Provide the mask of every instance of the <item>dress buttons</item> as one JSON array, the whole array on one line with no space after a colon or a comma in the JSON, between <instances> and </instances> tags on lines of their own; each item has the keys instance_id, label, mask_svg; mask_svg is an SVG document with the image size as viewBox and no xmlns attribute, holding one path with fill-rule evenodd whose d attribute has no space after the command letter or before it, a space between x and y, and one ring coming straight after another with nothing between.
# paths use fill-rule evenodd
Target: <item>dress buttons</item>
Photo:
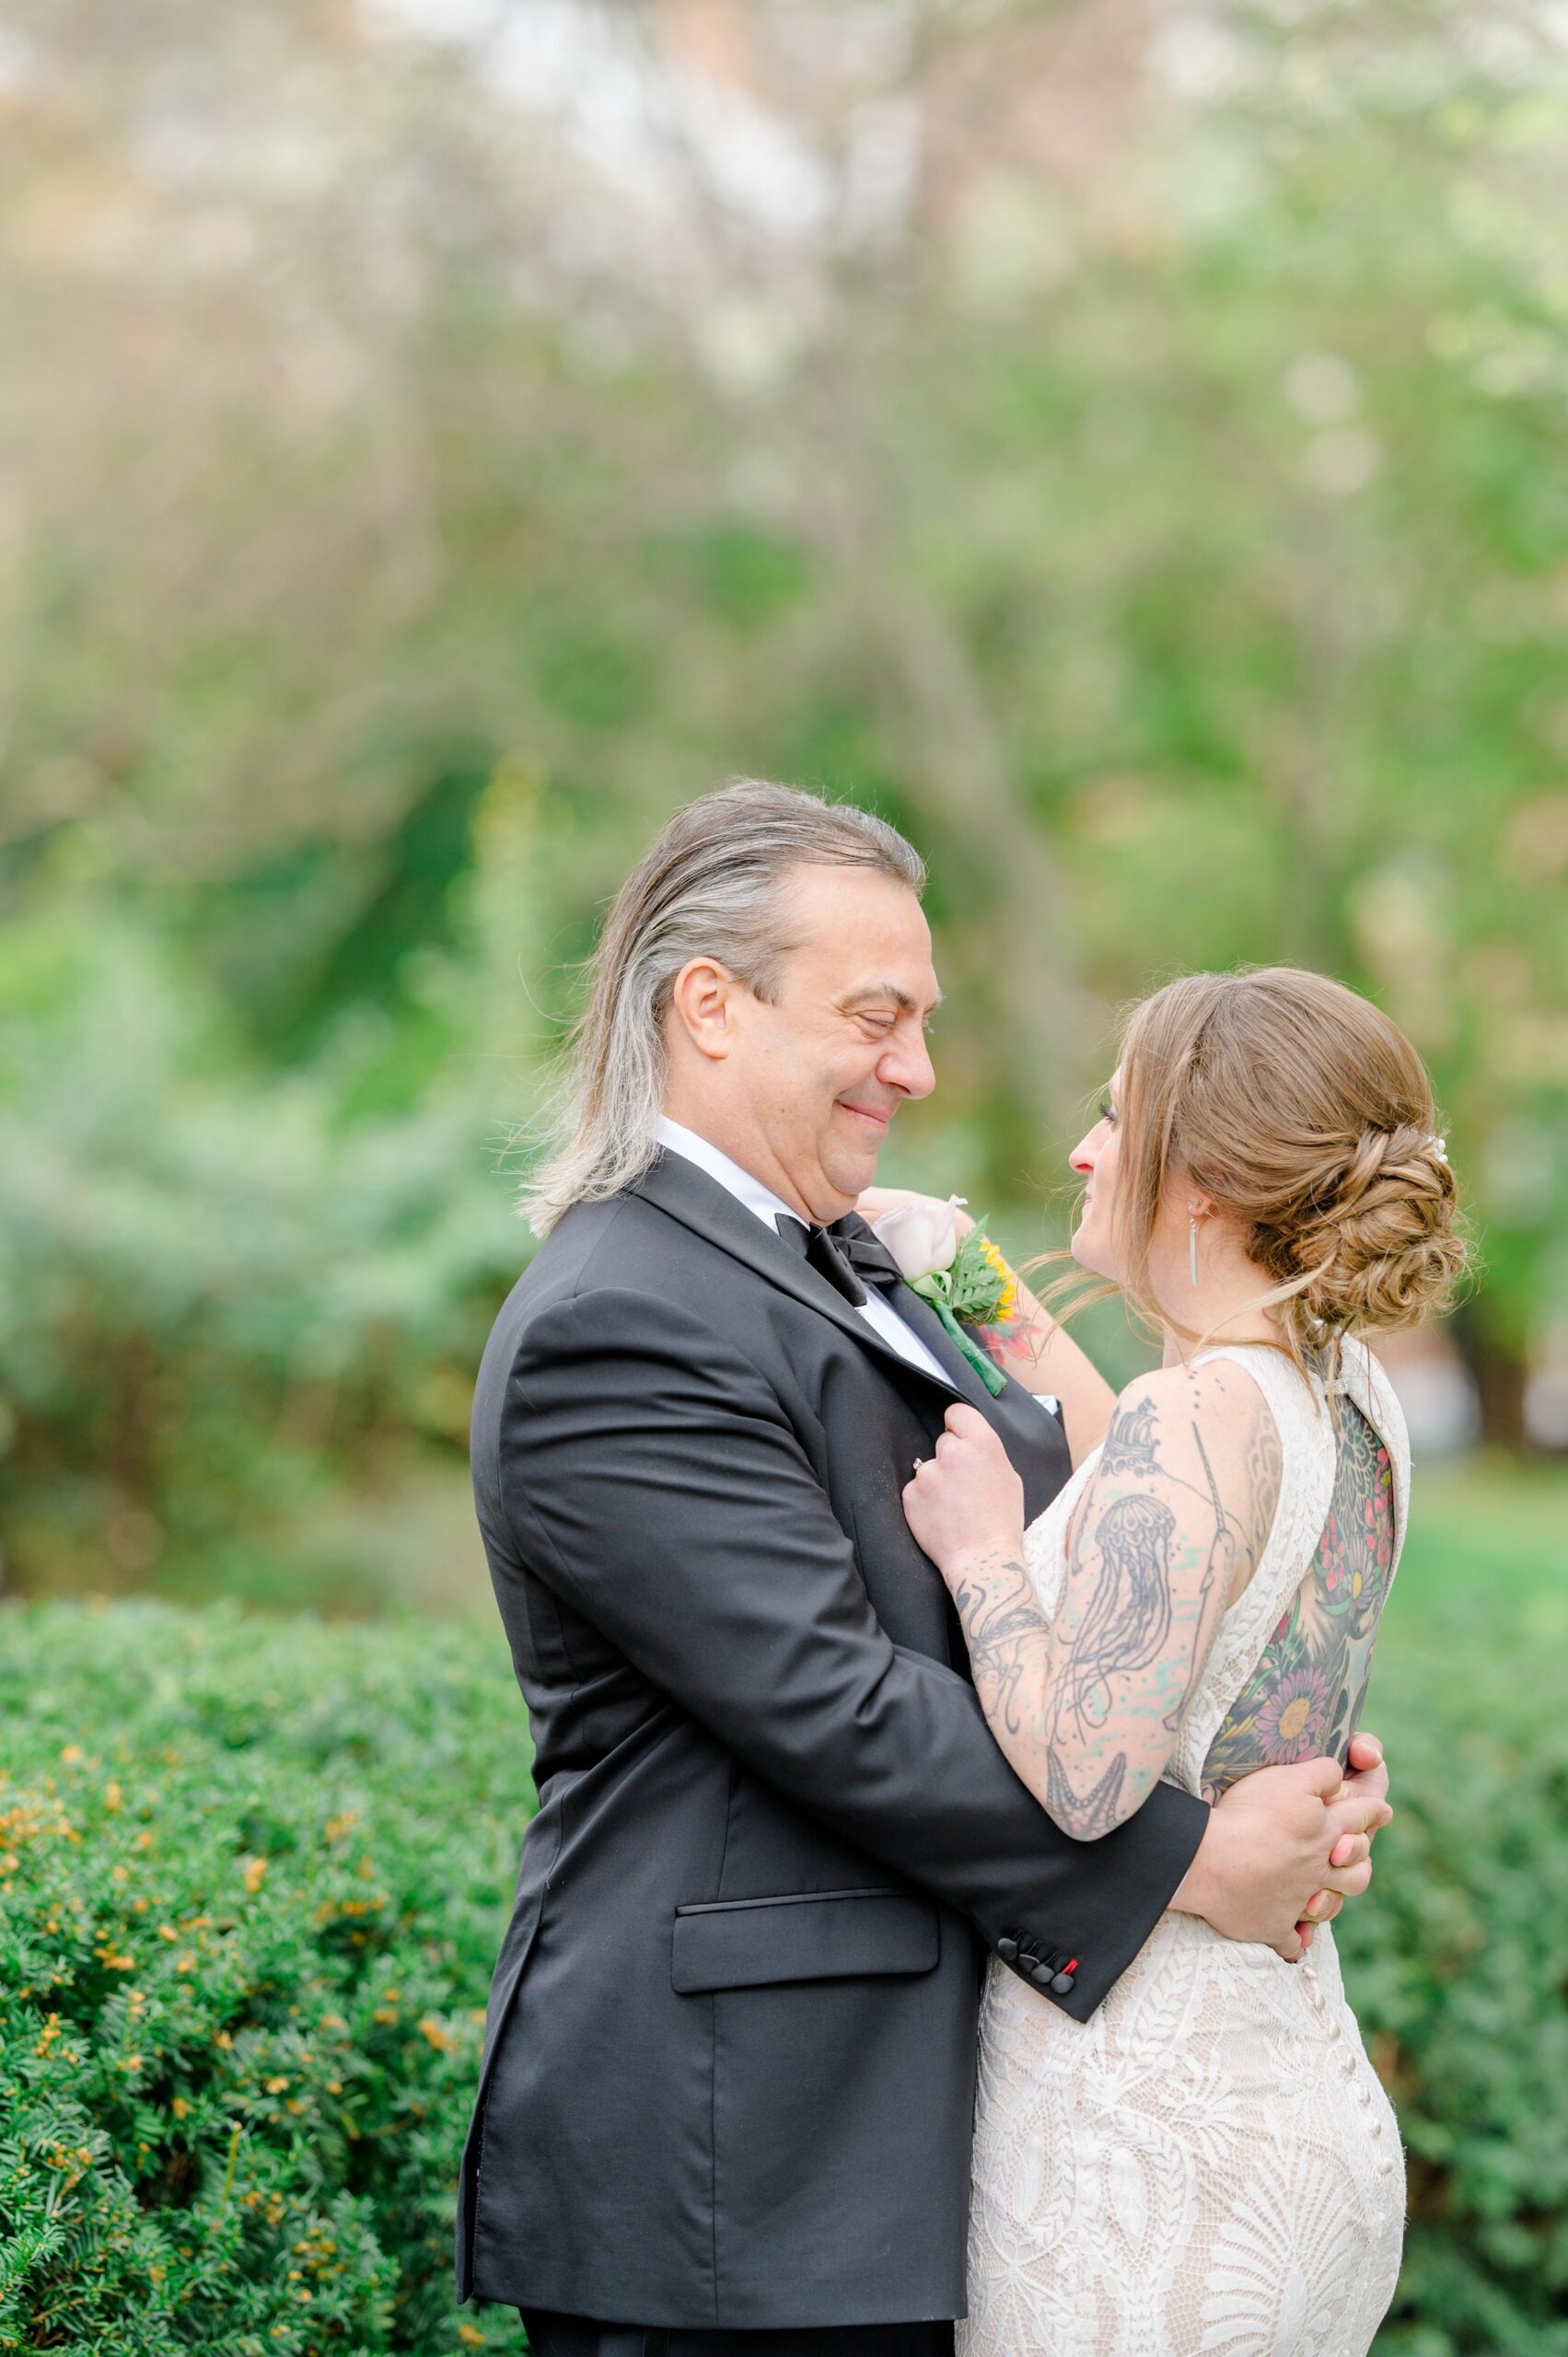
<instances>
[{"instance_id":1,"label":"dress buttons","mask_svg":"<svg viewBox=\"0 0 1568 2357\"><path fill-rule=\"evenodd\" d=\"M1005 1963L1011 1965L1015 1963L1019 1954L1019 1942L1011 1936L1005 1936L999 1939L996 1944L996 1954Z\"/></svg>"},{"instance_id":2,"label":"dress buttons","mask_svg":"<svg viewBox=\"0 0 1568 2357\"><path fill-rule=\"evenodd\" d=\"M1051 1966L1041 1963L1035 1966L1029 1976L1037 1987L1044 1989L1053 1985L1054 1977Z\"/></svg>"},{"instance_id":3,"label":"dress buttons","mask_svg":"<svg viewBox=\"0 0 1568 2357\"><path fill-rule=\"evenodd\" d=\"M1068 1972L1063 1971L1055 1974L1049 1982L1052 1992L1060 1996L1070 1992L1074 1985L1074 1976Z\"/></svg>"}]
</instances>

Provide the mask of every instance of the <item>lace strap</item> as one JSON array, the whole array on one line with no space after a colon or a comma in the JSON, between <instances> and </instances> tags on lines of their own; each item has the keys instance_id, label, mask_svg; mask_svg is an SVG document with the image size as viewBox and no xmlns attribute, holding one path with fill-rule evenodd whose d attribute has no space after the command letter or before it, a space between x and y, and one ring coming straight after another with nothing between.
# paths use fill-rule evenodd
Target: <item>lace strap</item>
<instances>
[{"instance_id":1,"label":"lace strap","mask_svg":"<svg viewBox=\"0 0 1568 2357\"><path fill-rule=\"evenodd\" d=\"M1396 1574L1407 1530L1411 1475L1410 1440L1401 1405L1382 1364L1363 1341L1347 1339L1342 1347L1337 1388L1349 1398L1365 1418L1388 1452L1392 1475L1395 1524L1393 1550L1388 1577L1390 1586Z\"/></svg>"}]
</instances>

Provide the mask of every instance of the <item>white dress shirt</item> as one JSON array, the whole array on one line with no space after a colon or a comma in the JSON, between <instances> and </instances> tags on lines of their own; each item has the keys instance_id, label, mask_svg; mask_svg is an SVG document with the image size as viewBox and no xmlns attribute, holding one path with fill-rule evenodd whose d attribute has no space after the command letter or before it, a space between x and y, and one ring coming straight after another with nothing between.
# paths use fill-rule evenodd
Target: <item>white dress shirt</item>
<instances>
[{"instance_id":1,"label":"white dress shirt","mask_svg":"<svg viewBox=\"0 0 1568 2357\"><path fill-rule=\"evenodd\" d=\"M661 1115L656 1130L660 1144L700 1167L777 1235L779 1218L791 1219L803 1227L808 1225L773 1192L702 1136ZM908 1362L938 1379L951 1390L958 1387L916 1333L876 1290L867 1286L868 1299L855 1311L873 1329Z\"/></svg>"}]
</instances>

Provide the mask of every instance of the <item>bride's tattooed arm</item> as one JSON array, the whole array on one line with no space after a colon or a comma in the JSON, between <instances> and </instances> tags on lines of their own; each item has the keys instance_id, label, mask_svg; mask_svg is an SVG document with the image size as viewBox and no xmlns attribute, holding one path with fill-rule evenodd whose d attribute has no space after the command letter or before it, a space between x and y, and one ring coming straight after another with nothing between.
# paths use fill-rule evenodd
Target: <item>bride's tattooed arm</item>
<instances>
[{"instance_id":1,"label":"bride's tattooed arm","mask_svg":"<svg viewBox=\"0 0 1568 2357\"><path fill-rule=\"evenodd\" d=\"M1167 1369L1132 1385L1117 1402L1105 1444L1069 1530L1066 1574L1054 1619L1048 1624L1036 1601L1014 1525L1006 1527L994 1435L965 1429L905 1493L916 1534L947 1576L965 1630L978 1694L1008 1760L1063 1829L1082 1840L1100 1837L1138 1809L1168 1762L1185 1699L1204 1662L1226 1604L1246 1585L1264 1549L1279 1495L1278 1435L1260 1391L1232 1362L1215 1362L1200 1370Z\"/></svg>"}]
</instances>

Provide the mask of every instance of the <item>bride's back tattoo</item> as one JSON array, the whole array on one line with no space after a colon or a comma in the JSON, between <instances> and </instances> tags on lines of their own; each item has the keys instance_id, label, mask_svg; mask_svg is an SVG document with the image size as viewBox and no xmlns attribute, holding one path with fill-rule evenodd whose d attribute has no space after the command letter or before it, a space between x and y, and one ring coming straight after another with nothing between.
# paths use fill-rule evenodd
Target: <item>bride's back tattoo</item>
<instances>
[{"instance_id":1,"label":"bride's back tattoo","mask_svg":"<svg viewBox=\"0 0 1568 2357\"><path fill-rule=\"evenodd\" d=\"M1204 1796L1213 1800L1252 1769L1320 1756L1343 1757L1364 1703L1376 1636L1389 1583L1395 1538L1393 1478L1388 1448L1353 1401L1341 1397L1338 1457L1331 1505L1313 1560L1248 1685L1210 1746L1202 1778Z\"/></svg>"}]
</instances>

